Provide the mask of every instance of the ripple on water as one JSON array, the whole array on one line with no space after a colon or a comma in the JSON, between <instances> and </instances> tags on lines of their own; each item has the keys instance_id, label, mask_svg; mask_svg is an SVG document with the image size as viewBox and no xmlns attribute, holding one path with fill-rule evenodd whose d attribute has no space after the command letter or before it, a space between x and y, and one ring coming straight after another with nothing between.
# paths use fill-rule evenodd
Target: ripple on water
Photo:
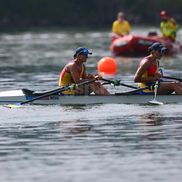
<instances>
[{"instance_id":1,"label":"ripple on water","mask_svg":"<svg viewBox=\"0 0 182 182\"><path fill-rule=\"evenodd\" d=\"M21 181L28 182L70 181L79 182L104 181L102 182L111 181L118 182L122 181L129 182L154 181L177 182L181 180L182 176L181 171L182 167L181 146L182 121L181 108L181 104L174 104L159 106L106 104L107 105L71 106L41 106L25 105L19 109L10 109L0 106L0 181L5 182L17 182ZM63 31L59 32L29 32L13 34L0 34L1 45L0 54L0 61L1 65L0 72L0 90L10 90L24 88L39 90L47 90L57 87L60 69L71 59L76 47L81 46L85 46L91 49L93 53L87 64L89 72L96 73L97 61L104 56L110 56L109 46L110 44L109 32L76 32ZM118 68L118 73L115 78L132 83L133 75L137 67L139 58L117 58ZM160 62L165 68L165 74L181 77L181 54L170 58L166 58ZM124 90L124 87L116 88L108 86L113 91L119 89ZM148 30L143 30L137 29L136 32L146 33Z\"/></svg>"}]
</instances>

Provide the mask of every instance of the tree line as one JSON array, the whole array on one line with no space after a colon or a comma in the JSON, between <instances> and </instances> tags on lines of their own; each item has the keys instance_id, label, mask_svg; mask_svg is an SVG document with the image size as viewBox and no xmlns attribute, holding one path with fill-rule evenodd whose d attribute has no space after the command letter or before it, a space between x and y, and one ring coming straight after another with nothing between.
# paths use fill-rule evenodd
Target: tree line
<instances>
[{"instance_id":1,"label":"tree line","mask_svg":"<svg viewBox=\"0 0 182 182\"><path fill-rule=\"evenodd\" d=\"M49 27L53 26L62 27L77 27L81 26L104 27L110 26L112 22L116 19L116 15L118 11L122 11L126 14L126 19L130 21L133 24L137 24L154 25L158 24L160 20L159 15L160 10L164 9L168 11L180 22L182 19L181 13L182 5L182 1L180 0L118 0L92 0L88 1L84 0L0 0L0 29L5 28L16 28L45 27Z\"/></svg>"}]
</instances>

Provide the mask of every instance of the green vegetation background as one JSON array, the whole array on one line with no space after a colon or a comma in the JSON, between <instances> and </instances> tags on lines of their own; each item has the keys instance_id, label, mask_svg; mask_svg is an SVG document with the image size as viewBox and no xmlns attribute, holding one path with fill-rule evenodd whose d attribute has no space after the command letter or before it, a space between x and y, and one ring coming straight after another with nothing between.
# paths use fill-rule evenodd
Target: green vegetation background
<instances>
[{"instance_id":1,"label":"green vegetation background","mask_svg":"<svg viewBox=\"0 0 182 182\"><path fill-rule=\"evenodd\" d=\"M0 29L19 28L44 27L95 27L99 28L106 27L110 27L112 22L115 20L118 11L122 11L126 13L126 18L133 24L154 25L158 25L160 21L159 14L160 10L164 9L169 11L175 18L180 25L182 18L181 12L182 6L182 0L0 0Z\"/></svg>"}]
</instances>

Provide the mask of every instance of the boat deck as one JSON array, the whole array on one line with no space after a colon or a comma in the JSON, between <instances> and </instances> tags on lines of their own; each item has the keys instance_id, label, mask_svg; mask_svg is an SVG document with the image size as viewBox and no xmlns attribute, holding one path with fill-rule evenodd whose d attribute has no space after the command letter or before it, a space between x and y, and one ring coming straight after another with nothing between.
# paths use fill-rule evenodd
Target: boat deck
<instances>
[{"instance_id":1,"label":"boat deck","mask_svg":"<svg viewBox=\"0 0 182 182\"><path fill-rule=\"evenodd\" d=\"M153 99L153 95L142 95L136 94L132 95L120 94L112 94L114 95L106 96L98 96L94 95L82 96L72 96L74 95L66 96L53 95L40 99L36 100L30 103L31 104L50 105L70 105L81 104L79 105L88 104L145 104L152 100ZM22 90L16 90L14 91L0 92L0 104L20 103L31 99L35 98L37 97L33 95L27 96L25 95ZM171 95L158 95L156 100L165 103L182 103L182 96L173 94Z\"/></svg>"}]
</instances>

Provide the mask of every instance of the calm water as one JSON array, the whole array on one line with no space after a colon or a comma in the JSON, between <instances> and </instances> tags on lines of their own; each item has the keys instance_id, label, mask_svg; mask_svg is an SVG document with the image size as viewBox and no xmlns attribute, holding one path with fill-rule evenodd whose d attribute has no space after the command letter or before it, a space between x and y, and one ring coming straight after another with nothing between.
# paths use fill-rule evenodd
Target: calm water
<instances>
[{"instance_id":1,"label":"calm water","mask_svg":"<svg viewBox=\"0 0 182 182\"><path fill-rule=\"evenodd\" d=\"M136 105L124 105L109 104L105 105L77 106L38 106L26 105L19 109L10 109L0 106L0 182L47 182L51 181L72 182L90 182L94 181L109 182L128 182L155 181L176 182L181 181L182 175L182 157L181 153L182 147L182 104L175 104L158 106ZM25 88L40 90L54 89L57 85L60 70L71 58L76 47L81 46L85 46L89 48L93 51L93 56L87 61L88 72L97 73L96 67L98 60L105 56L110 56L109 47L109 32L100 32L92 31L88 32L64 31L48 32L29 32L0 35L0 90L9 90ZM115 77L132 84L132 79L140 58L117 58L118 66L118 73ZM161 60L161 65L165 67L165 73L174 76L182 76L182 55L177 55ZM148 30L158 30L152 27L149 29L135 29L133 33L147 34ZM121 87L117 88L109 87L110 91L120 90L122 91L126 89Z\"/></svg>"}]
</instances>

